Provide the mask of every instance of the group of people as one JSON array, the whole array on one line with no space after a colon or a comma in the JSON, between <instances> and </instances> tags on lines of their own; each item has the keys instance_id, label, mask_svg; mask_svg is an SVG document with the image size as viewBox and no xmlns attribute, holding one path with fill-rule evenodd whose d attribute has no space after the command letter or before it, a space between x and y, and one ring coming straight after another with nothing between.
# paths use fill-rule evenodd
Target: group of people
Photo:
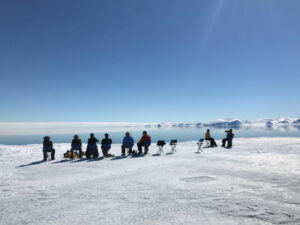
<instances>
[{"instance_id":1,"label":"group of people","mask_svg":"<svg viewBox=\"0 0 300 225\"><path fill-rule=\"evenodd\" d=\"M226 138L222 139L222 147L225 147L227 141L227 147L230 148L232 147L232 141L234 137L234 135L232 131L232 129L231 129L224 131L227 133ZM217 147L217 145L214 139L215 138L212 138L210 134L210 130L208 128L207 131L205 134L205 140L210 141L210 147Z\"/></svg>"},{"instance_id":2,"label":"group of people","mask_svg":"<svg viewBox=\"0 0 300 225\"><path fill-rule=\"evenodd\" d=\"M124 156L127 148L129 155L134 154L142 154L142 150L144 146L144 154L148 153L149 146L151 145L151 136L147 134L144 130L142 136L137 144L138 150L137 152L132 149L134 145L134 139L131 137L129 132L126 132L121 147L121 155ZM95 158L99 157L99 153L97 145L99 141L92 132L88 141L86 152L85 154L87 158ZM45 136L43 143L43 151L44 161L46 161L48 157L48 153L50 153L51 160L55 160L55 149L53 148L53 144L49 136ZM109 151L111 147L112 140L106 132L101 142L101 147L102 153L104 157L112 157L115 155L110 154ZM78 158L82 158L83 153L82 150L82 142L78 135L74 135L74 139L72 140L71 147L71 158L74 158L74 150L79 152ZM232 142L234 135L232 129L224 131L227 133L226 137L222 141L222 147L225 147L227 141L227 147L232 147ZM205 134L205 140L210 141L210 147L217 147L215 140L211 137L209 128Z\"/></svg>"},{"instance_id":3,"label":"group of people","mask_svg":"<svg viewBox=\"0 0 300 225\"><path fill-rule=\"evenodd\" d=\"M144 154L148 153L149 146L151 145L151 136L147 134L147 132L143 130L143 135L137 144L138 148L138 152L134 151L133 152L134 140L131 136L129 132L126 132L125 136L123 140L121 148L121 153L124 157L126 149L128 149L128 154L141 154L144 146ZM92 132L87 143L87 148L85 154L87 158L95 158L99 157L99 153L97 145L99 141ZM53 148L53 144L49 136L45 136L43 143L43 151L44 161L48 160L48 153L51 153L51 160L55 160L55 149ZM112 141L107 132L101 142L101 147L102 153L104 157L112 157L115 155L110 154L109 151L111 147ZM74 158L74 150L79 152L78 158L82 158L83 153L82 150L82 142L78 135L74 135L74 139L72 140L71 147L71 158Z\"/></svg>"}]
</instances>

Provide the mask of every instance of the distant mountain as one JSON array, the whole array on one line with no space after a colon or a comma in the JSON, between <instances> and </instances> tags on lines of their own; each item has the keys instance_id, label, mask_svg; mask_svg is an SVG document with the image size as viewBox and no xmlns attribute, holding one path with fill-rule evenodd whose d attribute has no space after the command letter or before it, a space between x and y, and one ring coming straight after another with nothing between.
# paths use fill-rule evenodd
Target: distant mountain
<instances>
[{"instance_id":1,"label":"distant mountain","mask_svg":"<svg viewBox=\"0 0 300 225\"><path fill-rule=\"evenodd\" d=\"M293 121L293 125L296 126L300 126L300 119Z\"/></svg>"},{"instance_id":2,"label":"distant mountain","mask_svg":"<svg viewBox=\"0 0 300 225\"><path fill-rule=\"evenodd\" d=\"M265 127L263 126L270 127L277 127L296 126L300 126L300 119L298 118L279 118L275 119L263 118L265 119L251 120L253 121L248 120L238 119L220 119L215 121L207 122L187 122L175 123L177 122L171 123L159 123L155 125L146 125L144 126L150 127L165 128L169 127L178 128L188 128L195 127L199 128L203 127L224 128L229 128L238 129L242 127L247 127L258 126Z\"/></svg>"}]
</instances>

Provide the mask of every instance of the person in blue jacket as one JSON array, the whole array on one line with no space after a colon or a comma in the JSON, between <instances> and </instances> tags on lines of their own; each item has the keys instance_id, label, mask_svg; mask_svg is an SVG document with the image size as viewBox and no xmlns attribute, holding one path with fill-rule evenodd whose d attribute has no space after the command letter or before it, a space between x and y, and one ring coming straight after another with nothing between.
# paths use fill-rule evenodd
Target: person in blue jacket
<instances>
[{"instance_id":1,"label":"person in blue jacket","mask_svg":"<svg viewBox=\"0 0 300 225\"><path fill-rule=\"evenodd\" d=\"M79 158L82 158L82 144L81 139L79 139L78 135L74 135L74 139L72 140L71 147L71 159L74 158L74 150L78 150L79 152Z\"/></svg>"},{"instance_id":2,"label":"person in blue jacket","mask_svg":"<svg viewBox=\"0 0 300 225\"><path fill-rule=\"evenodd\" d=\"M121 147L122 149L122 156L126 155L125 154L125 149L128 148L129 148L129 149L128 153L131 154L132 154L132 149L134 145L134 139L131 137L129 132L126 132L125 135L124 139L123 137L123 142Z\"/></svg>"}]
</instances>

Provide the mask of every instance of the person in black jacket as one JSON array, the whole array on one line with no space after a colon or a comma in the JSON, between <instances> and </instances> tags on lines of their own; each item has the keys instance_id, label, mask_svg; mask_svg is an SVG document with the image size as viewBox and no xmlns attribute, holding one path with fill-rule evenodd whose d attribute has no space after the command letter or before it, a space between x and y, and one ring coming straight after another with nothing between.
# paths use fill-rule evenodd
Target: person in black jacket
<instances>
[{"instance_id":1,"label":"person in black jacket","mask_svg":"<svg viewBox=\"0 0 300 225\"><path fill-rule=\"evenodd\" d=\"M91 133L90 136L89 140L88 138L88 143L87 147L86 156L87 158L91 158L92 155L94 157L92 158L97 158L99 155L97 144L97 142L99 142L97 138L95 137L93 133Z\"/></svg>"},{"instance_id":2,"label":"person in black jacket","mask_svg":"<svg viewBox=\"0 0 300 225\"><path fill-rule=\"evenodd\" d=\"M109 154L108 151L110 150L112 142L112 139L110 139L108 134L106 133L105 132L105 137L106 138L102 139L101 143L101 147L102 151L104 157L111 157L114 155Z\"/></svg>"},{"instance_id":3,"label":"person in black jacket","mask_svg":"<svg viewBox=\"0 0 300 225\"><path fill-rule=\"evenodd\" d=\"M79 139L78 135L74 135L74 139L72 140L71 149L71 160L74 156L74 150L79 150L79 158L82 158L82 144L81 139Z\"/></svg>"},{"instance_id":4,"label":"person in black jacket","mask_svg":"<svg viewBox=\"0 0 300 225\"><path fill-rule=\"evenodd\" d=\"M232 147L232 141L234 137L234 135L232 131L232 129L224 131L227 133L226 138L225 137L222 141L222 147L226 147L225 146L227 140L228 144L227 147L230 148Z\"/></svg>"},{"instance_id":5,"label":"person in black jacket","mask_svg":"<svg viewBox=\"0 0 300 225\"><path fill-rule=\"evenodd\" d=\"M44 139L43 144L43 161L47 161L48 155L48 154L46 153L51 152L51 160L55 160L55 148L54 150L53 145L52 141L51 141L49 136L46 136L42 139Z\"/></svg>"}]
</instances>

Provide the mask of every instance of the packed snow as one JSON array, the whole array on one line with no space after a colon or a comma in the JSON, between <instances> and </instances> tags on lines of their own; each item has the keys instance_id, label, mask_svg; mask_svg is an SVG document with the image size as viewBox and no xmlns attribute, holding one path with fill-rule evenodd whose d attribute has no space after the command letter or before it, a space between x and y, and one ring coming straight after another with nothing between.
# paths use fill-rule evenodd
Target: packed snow
<instances>
[{"instance_id":1,"label":"packed snow","mask_svg":"<svg viewBox=\"0 0 300 225\"><path fill-rule=\"evenodd\" d=\"M118 144L113 145L111 151L118 157L92 160L82 159L71 160L63 158L63 153L69 148L71 144L53 144L56 151L56 161L42 162L42 148L40 144L18 146L0 145L0 165L1 169L0 192L0 225L17 225L26 224L35 225L68 224L73 225L90 224L121 225L139 224L154 225L173 224L231 224L300 224L300 138L243 138L234 140L232 150L220 147L214 148L203 148L203 153L196 153L198 147L195 142L179 143L175 153L170 153L170 145L164 148L165 153L161 155L156 155L157 149L153 142L148 155L137 157L119 157L121 150Z\"/></svg>"}]
</instances>

